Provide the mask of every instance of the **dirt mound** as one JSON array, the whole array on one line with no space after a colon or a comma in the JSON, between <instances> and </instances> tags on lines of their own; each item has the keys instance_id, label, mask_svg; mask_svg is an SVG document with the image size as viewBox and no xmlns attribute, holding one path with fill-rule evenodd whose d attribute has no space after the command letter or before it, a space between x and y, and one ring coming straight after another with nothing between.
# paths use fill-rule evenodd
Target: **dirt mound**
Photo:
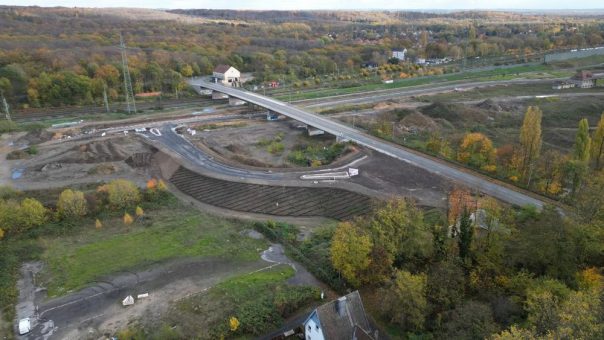
<instances>
[{"instance_id":1,"label":"dirt mound","mask_svg":"<svg viewBox=\"0 0 604 340\"><path fill-rule=\"evenodd\" d=\"M93 175L109 175L114 173L117 172L118 168L113 164L100 164L88 170L88 174Z\"/></svg>"},{"instance_id":2,"label":"dirt mound","mask_svg":"<svg viewBox=\"0 0 604 340\"><path fill-rule=\"evenodd\" d=\"M480 108L456 104L444 103L440 102L436 102L420 109L422 113L432 118L445 120L457 127L461 126L472 125L479 123L485 123L488 119L488 115Z\"/></svg>"},{"instance_id":3,"label":"dirt mound","mask_svg":"<svg viewBox=\"0 0 604 340\"><path fill-rule=\"evenodd\" d=\"M420 131L434 131L438 129L438 124L431 118L418 112L414 112L405 116L400 122L404 126L411 129L416 129Z\"/></svg>"},{"instance_id":4,"label":"dirt mound","mask_svg":"<svg viewBox=\"0 0 604 340\"><path fill-rule=\"evenodd\" d=\"M97 141L75 146L63 153L56 159L53 160L60 163L97 163L118 161L122 161L128 158L130 154L127 149L116 141L108 140L110 141Z\"/></svg>"},{"instance_id":5,"label":"dirt mound","mask_svg":"<svg viewBox=\"0 0 604 340\"><path fill-rule=\"evenodd\" d=\"M499 112L503 111L503 108L497 103L491 99L487 99L476 105L479 108L494 112Z\"/></svg>"},{"instance_id":6,"label":"dirt mound","mask_svg":"<svg viewBox=\"0 0 604 340\"><path fill-rule=\"evenodd\" d=\"M130 166L135 168L138 167L145 167L149 165L153 154L148 152L144 153L136 153L131 156L124 161Z\"/></svg>"},{"instance_id":7,"label":"dirt mound","mask_svg":"<svg viewBox=\"0 0 604 340\"><path fill-rule=\"evenodd\" d=\"M15 144L31 145L38 144L51 140L53 137L54 133L48 131L44 129L40 129L38 130L34 130L29 132L17 140Z\"/></svg>"}]
</instances>

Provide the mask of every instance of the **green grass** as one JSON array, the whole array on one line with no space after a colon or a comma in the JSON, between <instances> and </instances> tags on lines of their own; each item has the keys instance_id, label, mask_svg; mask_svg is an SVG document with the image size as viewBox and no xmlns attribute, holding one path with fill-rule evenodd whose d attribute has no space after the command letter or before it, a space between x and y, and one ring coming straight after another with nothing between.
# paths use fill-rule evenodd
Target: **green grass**
<instances>
[{"instance_id":1,"label":"green grass","mask_svg":"<svg viewBox=\"0 0 604 340\"><path fill-rule=\"evenodd\" d=\"M397 80L390 84L378 83L373 83L357 86L345 88L325 88L303 91L298 91L290 95L289 93L275 96L275 98L286 101L290 100L296 100L313 99L337 95L351 94L361 92L392 89L423 85L434 83L452 82L473 81L505 80L517 78L519 76L533 73L550 71L553 67L546 65L536 64L538 65L525 65L489 70L471 70L464 72L439 75L402 79Z\"/></svg>"},{"instance_id":2,"label":"green grass","mask_svg":"<svg viewBox=\"0 0 604 340\"><path fill-rule=\"evenodd\" d=\"M319 291L316 287L300 286L290 286L285 281L294 276L296 272L288 265L278 265L269 269L232 278L220 283L206 292L188 298L178 302L174 314L170 315L166 321L177 325L182 336L186 338L248 338L252 336L257 337L280 326L286 318L314 301L318 301ZM236 317L240 323L239 328L235 331L230 330L228 326L229 317Z\"/></svg>"},{"instance_id":3,"label":"green grass","mask_svg":"<svg viewBox=\"0 0 604 340\"><path fill-rule=\"evenodd\" d=\"M191 210L181 209L168 209L157 212L148 211L146 226L136 225L125 227L118 218L103 222L105 226L102 230L92 229L77 236L53 239L46 243L43 258L48 265L47 285L49 297L57 296L82 287L103 276L119 271L138 267L173 258L199 256L228 258L243 261L251 261L259 259L259 249L264 249L266 245L265 241L249 239L238 232L248 225L202 214Z\"/></svg>"}]
</instances>

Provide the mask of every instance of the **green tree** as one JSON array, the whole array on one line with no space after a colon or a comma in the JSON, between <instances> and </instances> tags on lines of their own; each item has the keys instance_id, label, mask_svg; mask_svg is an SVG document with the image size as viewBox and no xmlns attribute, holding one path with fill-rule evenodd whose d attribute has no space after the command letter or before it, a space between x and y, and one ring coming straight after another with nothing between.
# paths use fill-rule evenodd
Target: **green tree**
<instances>
[{"instance_id":1,"label":"green tree","mask_svg":"<svg viewBox=\"0 0 604 340\"><path fill-rule=\"evenodd\" d=\"M450 311L444 313L443 319L445 320L441 328L437 333L437 338L444 339L444 338L461 339L484 339L499 330L494 320L492 311L489 305L475 301L468 301Z\"/></svg>"},{"instance_id":2,"label":"green tree","mask_svg":"<svg viewBox=\"0 0 604 340\"><path fill-rule=\"evenodd\" d=\"M70 189L65 189L60 195L57 204L57 210L62 218L70 219L85 216L87 212L87 202L82 191L74 191Z\"/></svg>"},{"instance_id":3,"label":"green tree","mask_svg":"<svg viewBox=\"0 0 604 340\"><path fill-rule=\"evenodd\" d=\"M522 126L520 132L521 156L522 156L521 173L524 178L526 178L527 184L530 185L531 178L535 162L538 160L540 154L542 143L541 129L542 113L538 107L534 106L529 106L525 114Z\"/></svg>"},{"instance_id":4,"label":"green tree","mask_svg":"<svg viewBox=\"0 0 604 340\"><path fill-rule=\"evenodd\" d=\"M396 199L388 202L384 207L377 210L370 222L370 230L374 245L381 246L386 252L391 259L404 266L415 265L430 257L432 250L432 234L423 221L423 213L409 201L402 199Z\"/></svg>"},{"instance_id":5,"label":"green tree","mask_svg":"<svg viewBox=\"0 0 604 340\"><path fill-rule=\"evenodd\" d=\"M39 226L46 222L47 218L47 210L40 202L35 199L31 198L26 198L20 203L19 212L18 210L16 225L23 231L35 227Z\"/></svg>"},{"instance_id":6,"label":"green tree","mask_svg":"<svg viewBox=\"0 0 604 340\"><path fill-rule=\"evenodd\" d=\"M583 118L579 123L579 127L576 136L574 147L574 158L579 161L583 162L587 162L590 157L591 141L589 134L589 125L587 119Z\"/></svg>"},{"instance_id":7,"label":"green tree","mask_svg":"<svg viewBox=\"0 0 604 340\"><path fill-rule=\"evenodd\" d=\"M603 162L604 154L604 113L602 113L601 117L597 125L596 131L594 133L592 140L591 154L591 158L595 165L596 170L600 169Z\"/></svg>"},{"instance_id":8,"label":"green tree","mask_svg":"<svg viewBox=\"0 0 604 340\"><path fill-rule=\"evenodd\" d=\"M440 314L441 312L455 308L463 299L466 282L465 276L463 270L452 261L442 261L432 265L428 272L427 289L427 296L432 308L433 314Z\"/></svg>"},{"instance_id":9,"label":"green tree","mask_svg":"<svg viewBox=\"0 0 604 340\"><path fill-rule=\"evenodd\" d=\"M537 334L544 335L549 331L555 329L560 321L558 317L558 307L561 301L567 297L570 291L564 284L555 280L548 279L539 281L534 286L527 288L527 297L525 303L525 308L528 314L527 319L530 326L534 328Z\"/></svg>"},{"instance_id":10,"label":"green tree","mask_svg":"<svg viewBox=\"0 0 604 340\"><path fill-rule=\"evenodd\" d=\"M360 285L363 281L362 272L366 270L370 264L370 253L373 245L369 236L348 222L343 222L338 225L333 237L330 250L332 263L335 269L338 270L347 281L354 286Z\"/></svg>"},{"instance_id":11,"label":"green tree","mask_svg":"<svg viewBox=\"0 0 604 340\"><path fill-rule=\"evenodd\" d=\"M577 197L575 201L576 215L577 220L587 223L597 222L604 223L604 194L604 171L599 171L588 178L586 185L582 190L578 192Z\"/></svg>"},{"instance_id":12,"label":"green tree","mask_svg":"<svg viewBox=\"0 0 604 340\"><path fill-rule=\"evenodd\" d=\"M426 297L427 287L427 278L426 274L417 274L415 275L403 270L398 270L389 286L381 291L382 300L380 306L382 314L390 319L390 321L400 326L409 331L422 331L428 310L428 302Z\"/></svg>"}]
</instances>

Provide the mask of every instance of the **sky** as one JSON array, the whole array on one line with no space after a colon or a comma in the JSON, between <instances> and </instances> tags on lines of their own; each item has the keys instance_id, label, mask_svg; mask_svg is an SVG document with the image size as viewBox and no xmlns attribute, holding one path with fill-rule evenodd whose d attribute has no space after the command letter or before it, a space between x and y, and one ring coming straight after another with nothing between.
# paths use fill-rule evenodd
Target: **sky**
<instances>
[{"instance_id":1,"label":"sky","mask_svg":"<svg viewBox=\"0 0 604 340\"><path fill-rule=\"evenodd\" d=\"M53 6L76 7L128 7L151 8L183 8L242 9L265 10L269 9L280 10L333 9L420 9L604 9L604 0L581 0L577 1L561 0L432 0L345 0L177 0L173 1L157 0L0 0L0 5L18 5L22 6L33 5L46 7Z\"/></svg>"}]
</instances>

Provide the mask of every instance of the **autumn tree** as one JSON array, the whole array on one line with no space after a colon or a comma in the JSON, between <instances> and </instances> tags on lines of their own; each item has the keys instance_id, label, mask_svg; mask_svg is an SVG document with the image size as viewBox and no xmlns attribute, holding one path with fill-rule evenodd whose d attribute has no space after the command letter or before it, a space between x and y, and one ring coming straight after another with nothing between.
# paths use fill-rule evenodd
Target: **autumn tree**
<instances>
[{"instance_id":1,"label":"autumn tree","mask_svg":"<svg viewBox=\"0 0 604 340\"><path fill-rule=\"evenodd\" d=\"M600 170L602 163L604 161L604 114L603 112L597 125L596 130L593 135L592 141L591 154L591 158L595 165L596 170Z\"/></svg>"},{"instance_id":2,"label":"autumn tree","mask_svg":"<svg viewBox=\"0 0 604 340\"><path fill-rule=\"evenodd\" d=\"M60 195L57 204L57 210L60 216L68 219L81 217L87 214L87 202L82 191L74 191L70 189L65 189Z\"/></svg>"},{"instance_id":3,"label":"autumn tree","mask_svg":"<svg viewBox=\"0 0 604 340\"><path fill-rule=\"evenodd\" d=\"M496 153L491 140L482 133L468 133L463 138L460 145L457 157L458 161L468 164L471 166L487 171L492 172L496 170L495 159L496 161Z\"/></svg>"},{"instance_id":4,"label":"autumn tree","mask_svg":"<svg viewBox=\"0 0 604 340\"><path fill-rule=\"evenodd\" d=\"M341 222L338 226L333 236L330 250L332 263L335 269L338 270L345 279L354 286L359 286L363 281L361 273L369 267L370 263L370 253L373 245L370 237L361 230L353 225L349 222Z\"/></svg>"},{"instance_id":5,"label":"autumn tree","mask_svg":"<svg viewBox=\"0 0 604 340\"><path fill-rule=\"evenodd\" d=\"M127 180L122 179L118 179L110 182L106 187L106 192L107 190L109 204L116 208L126 208L132 206L140 201L140 195L138 187L133 183Z\"/></svg>"},{"instance_id":6,"label":"autumn tree","mask_svg":"<svg viewBox=\"0 0 604 340\"><path fill-rule=\"evenodd\" d=\"M381 291L382 300L380 304L380 308L383 315L406 330L413 331L422 331L424 327L425 319L428 312L427 289L427 278L426 274L413 274L403 270L398 270L395 275L389 286Z\"/></svg>"},{"instance_id":7,"label":"autumn tree","mask_svg":"<svg viewBox=\"0 0 604 340\"><path fill-rule=\"evenodd\" d=\"M471 249L473 236L474 232L474 228L473 224L471 220L469 211L466 208L461 215L459 222L459 229L458 242L459 254L460 258L464 261L470 257L471 253Z\"/></svg>"},{"instance_id":8,"label":"autumn tree","mask_svg":"<svg viewBox=\"0 0 604 340\"><path fill-rule=\"evenodd\" d=\"M229 320L229 326L230 330L234 332L238 330L240 323L238 319L236 317L232 316Z\"/></svg>"},{"instance_id":9,"label":"autumn tree","mask_svg":"<svg viewBox=\"0 0 604 340\"><path fill-rule=\"evenodd\" d=\"M464 189L457 188L452 190L449 194L448 201L448 211L447 216L449 225L453 225L457 222L464 210L468 210L473 211L478 208L478 201L474 198L470 192Z\"/></svg>"},{"instance_id":10,"label":"autumn tree","mask_svg":"<svg viewBox=\"0 0 604 340\"><path fill-rule=\"evenodd\" d=\"M125 213L123 217L123 222L125 225L129 225L133 223L134 219L133 218L129 213Z\"/></svg>"},{"instance_id":11,"label":"autumn tree","mask_svg":"<svg viewBox=\"0 0 604 340\"><path fill-rule=\"evenodd\" d=\"M103 226L101 221L97 218L95 221L95 228L97 229L101 229Z\"/></svg>"},{"instance_id":12,"label":"autumn tree","mask_svg":"<svg viewBox=\"0 0 604 340\"><path fill-rule=\"evenodd\" d=\"M533 169L535 163L539 157L542 143L541 129L542 113L538 107L534 106L529 106L525 114L522 126L520 132L520 138L522 162L522 169L521 173L523 178L525 178L528 185L530 185Z\"/></svg>"},{"instance_id":13,"label":"autumn tree","mask_svg":"<svg viewBox=\"0 0 604 340\"><path fill-rule=\"evenodd\" d=\"M135 214L137 218L141 218L144 214L144 210L139 206L137 206L135 210Z\"/></svg>"},{"instance_id":14,"label":"autumn tree","mask_svg":"<svg viewBox=\"0 0 604 340\"><path fill-rule=\"evenodd\" d=\"M589 125L587 119L583 118L579 123L579 127L576 135L574 147L574 158L578 161L582 162L586 162L590 159L591 139L589 133Z\"/></svg>"},{"instance_id":15,"label":"autumn tree","mask_svg":"<svg viewBox=\"0 0 604 340\"><path fill-rule=\"evenodd\" d=\"M537 188L542 192L552 195L558 195L562 190L562 183L565 158L558 150L547 150L537 164L537 171L539 174L540 179L537 184Z\"/></svg>"}]
</instances>

